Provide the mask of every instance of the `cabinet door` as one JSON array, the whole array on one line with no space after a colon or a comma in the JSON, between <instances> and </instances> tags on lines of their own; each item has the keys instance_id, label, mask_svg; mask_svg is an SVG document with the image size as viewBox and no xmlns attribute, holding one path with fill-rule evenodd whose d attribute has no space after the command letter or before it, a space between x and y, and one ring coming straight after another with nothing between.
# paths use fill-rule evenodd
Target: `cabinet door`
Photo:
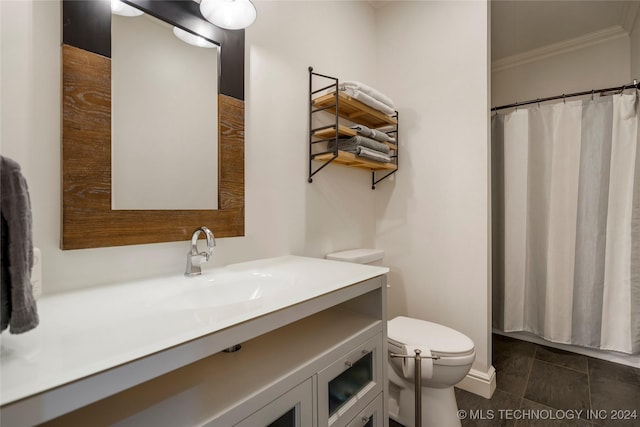
<instances>
[{"instance_id":1,"label":"cabinet door","mask_svg":"<svg viewBox=\"0 0 640 427\"><path fill-rule=\"evenodd\" d=\"M237 424L236 427L311 427L315 426L313 414L313 383L311 377L305 381L287 392L261 409L257 411Z\"/></svg>"},{"instance_id":2,"label":"cabinet door","mask_svg":"<svg viewBox=\"0 0 640 427\"><path fill-rule=\"evenodd\" d=\"M354 418L346 427L384 427L383 402L383 393L380 393L363 411L354 417Z\"/></svg>"},{"instance_id":3,"label":"cabinet door","mask_svg":"<svg viewBox=\"0 0 640 427\"><path fill-rule=\"evenodd\" d=\"M386 360L386 355L382 355L382 335L381 333L364 344L357 347L322 371L318 373L318 415L320 427L330 426L335 427L346 425L357 414L363 410L383 389L383 364Z\"/></svg>"}]
</instances>

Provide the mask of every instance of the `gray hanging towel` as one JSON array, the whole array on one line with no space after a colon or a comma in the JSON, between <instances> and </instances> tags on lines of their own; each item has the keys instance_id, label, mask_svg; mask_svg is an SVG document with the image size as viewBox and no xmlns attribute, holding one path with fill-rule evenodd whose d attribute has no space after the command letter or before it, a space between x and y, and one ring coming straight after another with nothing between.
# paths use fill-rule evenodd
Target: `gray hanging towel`
<instances>
[{"instance_id":1,"label":"gray hanging towel","mask_svg":"<svg viewBox=\"0 0 640 427\"><path fill-rule=\"evenodd\" d=\"M36 304L32 291L31 278L31 269L33 265L32 222L31 207L27 184L18 164L15 161L0 155L0 238L1 242L0 259L1 268L0 273L0 310L1 330L8 328L13 335L29 331L37 326L39 322Z\"/></svg>"}]
</instances>

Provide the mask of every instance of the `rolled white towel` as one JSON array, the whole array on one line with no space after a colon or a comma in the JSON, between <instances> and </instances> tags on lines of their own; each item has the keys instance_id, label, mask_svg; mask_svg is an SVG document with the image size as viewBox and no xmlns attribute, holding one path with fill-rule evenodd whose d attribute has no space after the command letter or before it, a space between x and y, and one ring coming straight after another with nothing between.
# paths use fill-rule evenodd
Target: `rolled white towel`
<instances>
[{"instance_id":1,"label":"rolled white towel","mask_svg":"<svg viewBox=\"0 0 640 427\"><path fill-rule=\"evenodd\" d=\"M359 91L364 93L386 105L392 109L395 109L395 105L393 101L387 96L379 91L361 82L357 81L344 81L338 86L341 88L351 88Z\"/></svg>"}]
</instances>

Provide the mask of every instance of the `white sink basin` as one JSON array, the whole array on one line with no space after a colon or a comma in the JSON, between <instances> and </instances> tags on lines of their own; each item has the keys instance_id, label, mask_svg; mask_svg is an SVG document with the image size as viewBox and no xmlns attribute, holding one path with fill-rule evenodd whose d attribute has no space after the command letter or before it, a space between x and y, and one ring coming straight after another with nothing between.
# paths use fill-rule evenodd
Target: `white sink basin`
<instances>
[{"instance_id":1,"label":"white sink basin","mask_svg":"<svg viewBox=\"0 0 640 427\"><path fill-rule=\"evenodd\" d=\"M197 309L255 303L260 300L276 298L293 286L294 281L292 277L284 274L271 273L262 271L242 272L228 272L221 269L198 276L186 278L177 285L180 289L174 289L178 293L167 296L156 297L149 301L148 306L178 310Z\"/></svg>"}]
</instances>

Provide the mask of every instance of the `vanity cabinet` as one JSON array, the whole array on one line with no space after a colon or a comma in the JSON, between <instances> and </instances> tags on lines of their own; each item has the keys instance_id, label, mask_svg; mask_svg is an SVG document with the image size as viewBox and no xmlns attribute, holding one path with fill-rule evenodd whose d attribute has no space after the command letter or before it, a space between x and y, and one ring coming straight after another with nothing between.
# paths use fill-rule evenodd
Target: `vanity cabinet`
<instances>
[{"instance_id":1,"label":"vanity cabinet","mask_svg":"<svg viewBox=\"0 0 640 427\"><path fill-rule=\"evenodd\" d=\"M233 328L253 330L253 338L240 341L241 350L233 352L218 351L202 359L166 373L48 421L44 426L97 425L140 426L280 427L285 426L321 427L388 426L385 406L386 386L386 276L381 275L261 317L220 332L222 339L215 344L221 349L232 346L242 334L234 333ZM264 333L256 333L259 328L269 329Z\"/></svg>"},{"instance_id":2,"label":"vanity cabinet","mask_svg":"<svg viewBox=\"0 0 640 427\"><path fill-rule=\"evenodd\" d=\"M310 425L307 421L313 420L313 395L314 397L313 388L314 382L311 377L300 384L274 400L261 409L257 411L237 424L236 427L254 427L258 426L275 427L298 427Z\"/></svg>"},{"instance_id":3,"label":"vanity cabinet","mask_svg":"<svg viewBox=\"0 0 640 427\"><path fill-rule=\"evenodd\" d=\"M372 172L372 190L376 184L390 176L398 170L398 112L391 116L368 106L338 89L338 78L324 75L313 72L313 68L309 66L309 174L308 181L312 183L312 177L329 163ZM357 132L349 126L353 124L360 124L372 129L382 129L386 133L396 139L396 144L384 142L390 149L391 162L387 163L372 160L341 150L331 149L326 143L342 138L356 136ZM314 77L333 84L316 89L314 83ZM322 164L314 168L314 162Z\"/></svg>"},{"instance_id":4,"label":"vanity cabinet","mask_svg":"<svg viewBox=\"0 0 640 427\"><path fill-rule=\"evenodd\" d=\"M366 406L364 410L354 417L354 419L345 427L373 427L386 425L385 423L383 399L384 395L381 392L375 399Z\"/></svg>"}]
</instances>

